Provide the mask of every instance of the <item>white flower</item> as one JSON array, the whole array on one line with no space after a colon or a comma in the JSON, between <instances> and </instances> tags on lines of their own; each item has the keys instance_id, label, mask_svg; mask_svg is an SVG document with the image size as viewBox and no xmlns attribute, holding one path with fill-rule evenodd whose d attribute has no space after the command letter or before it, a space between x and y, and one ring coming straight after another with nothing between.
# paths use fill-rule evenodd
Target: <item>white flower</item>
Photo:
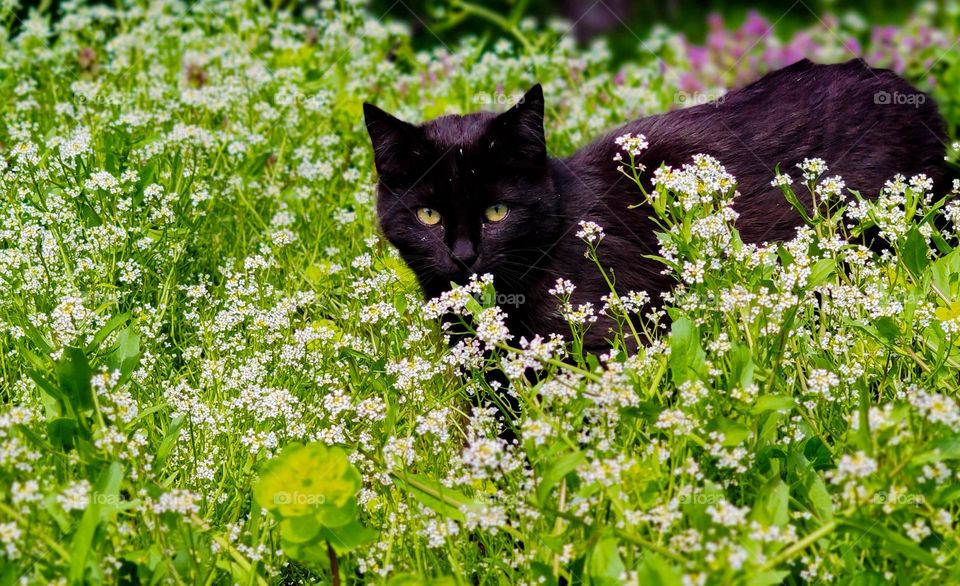
<instances>
[{"instance_id":1,"label":"white flower","mask_svg":"<svg viewBox=\"0 0 960 586\"><path fill-rule=\"evenodd\" d=\"M781 173L776 176L771 182L771 186L776 187L784 187L792 185L793 181L789 174Z\"/></svg>"},{"instance_id":2,"label":"white flower","mask_svg":"<svg viewBox=\"0 0 960 586\"><path fill-rule=\"evenodd\" d=\"M835 198L840 198L846 185L840 176L833 176L824 179L816 186L815 191L816 195L823 201L828 201Z\"/></svg>"},{"instance_id":3,"label":"white flower","mask_svg":"<svg viewBox=\"0 0 960 586\"><path fill-rule=\"evenodd\" d=\"M635 136L630 133L628 133L615 138L615 144L628 154L633 157L640 155L649 145L649 144L646 138L642 133ZM621 160L616 158L613 160Z\"/></svg>"},{"instance_id":4,"label":"white flower","mask_svg":"<svg viewBox=\"0 0 960 586\"><path fill-rule=\"evenodd\" d=\"M589 244L599 243L605 235L602 227L598 224L592 221L579 221L580 230L577 231L576 236Z\"/></svg>"},{"instance_id":5,"label":"white flower","mask_svg":"<svg viewBox=\"0 0 960 586\"><path fill-rule=\"evenodd\" d=\"M804 180L808 182L815 181L820 176L828 170L826 162L820 158L805 158L803 162L797 165L797 166L803 173Z\"/></svg>"}]
</instances>

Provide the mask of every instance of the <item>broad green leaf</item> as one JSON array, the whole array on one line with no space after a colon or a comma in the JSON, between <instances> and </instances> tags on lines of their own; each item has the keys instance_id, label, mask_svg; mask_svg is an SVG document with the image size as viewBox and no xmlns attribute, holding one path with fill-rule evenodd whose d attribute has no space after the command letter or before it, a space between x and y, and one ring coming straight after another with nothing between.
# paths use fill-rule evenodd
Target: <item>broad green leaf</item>
<instances>
[{"instance_id":1,"label":"broad green leaf","mask_svg":"<svg viewBox=\"0 0 960 586\"><path fill-rule=\"evenodd\" d=\"M688 380L699 378L704 371L705 353L700 344L699 334L696 327L690 319L683 317L673 322L671 329L670 342L670 361L672 380L676 386Z\"/></svg>"},{"instance_id":2,"label":"broad green leaf","mask_svg":"<svg viewBox=\"0 0 960 586\"><path fill-rule=\"evenodd\" d=\"M793 397L781 395L765 395L757 398L750 412L756 415L769 411L787 411L795 407L796 403Z\"/></svg>"},{"instance_id":3,"label":"broad green leaf","mask_svg":"<svg viewBox=\"0 0 960 586\"><path fill-rule=\"evenodd\" d=\"M125 382L136 367L140 353L140 337L134 327L130 326L123 331L118 337L117 342L117 347L111 357L110 366L111 370L119 370L121 375L120 382Z\"/></svg>"},{"instance_id":4,"label":"broad green leaf","mask_svg":"<svg viewBox=\"0 0 960 586\"><path fill-rule=\"evenodd\" d=\"M58 417L47 421L47 432L51 444L56 447L65 451L71 451L74 447L74 440L79 428L75 417Z\"/></svg>"},{"instance_id":5,"label":"broad green leaf","mask_svg":"<svg viewBox=\"0 0 960 586\"><path fill-rule=\"evenodd\" d=\"M785 579L790 575L790 571L782 570L778 571L772 570L752 574L747 578L746 583L747 586L773 586L783 584Z\"/></svg>"},{"instance_id":6,"label":"broad green leaf","mask_svg":"<svg viewBox=\"0 0 960 586\"><path fill-rule=\"evenodd\" d=\"M540 507L544 507L553 488L570 472L576 469L579 464L585 460L586 456L582 451L576 451L565 455L556 460L544 474L537 488L537 500Z\"/></svg>"},{"instance_id":7,"label":"broad green leaf","mask_svg":"<svg viewBox=\"0 0 960 586\"><path fill-rule=\"evenodd\" d=\"M119 462L113 462L102 471L94 487L80 523L71 541L69 577L71 582L76 583L83 582L90 552L95 546L94 542L97 526L115 511L119 505L119 490L123 475L123 468Z\"/></svg>"},{"instance_id":8,"label":"broad green leaf","mask_svg":"<svg viewBox=\"0 0 960 586\"><path fill-rule=\"evenodd\" d=\"M810 270L807 282L807 288L813 288L825 282L830 275L834 273L835 269L835 261L831 258L825 258L814 263Z\"/></svg>"},{"instance_id":9,"label":"broad green leaf","mask_svg":"<svg viewBox=\"0 0 960 586\"><path fill-rule=\"evenodd\" d=\"M728 447L738 445L749 437L751 433L750 429L741 423L725 417L718 417L711 422L710 430L721 432L724 438L720 445Z\"/></svg>"},{"instance_id":10,"label":"broad green leaf","mask_svg":"<svg viewBox=\"0 0 960 586\"><path fill-rule=\"evenodd\" d=\"M919 276L929 264L929 260L927 255L929 249L926 240L920 233L917 227L913 226L908 232L905 241L900 248L901 259L903 263L914 276Z\"/></svg>"},{"instance_id":11,"label":"broad green leaf","mask_svg":"<svg viewBox=\"0 0 960 586\"><path fill-rule=\"evenodd\" d=\"M321 526L313 515L306 515L295 517L288 517L281 520L280 525L281 532L283 539L293 543L306 543L314 539L319 534Z\"/></svg>"},{"instance_id":12,"label":"broad green leaf","mask_svg":"<svg viewBox=\"0 0 960 586\"><path fill-rule=\"evenodd\" d=\"M896 342L901 334L900 328L896 321L892 318L887 316L882 316L874 321L874 325L879 335L881 336L890 342Z\"/></svg>"},{"instance_id":13,"label":"broad green leaf","mask_svg":"<svg viewBox=\"0 0 960 586\"><path fill-rule=\"evenodd\" d=\"M61 389L76 411L93 409L94 405L91 383L92 371L85 355L81 349L73 347L69 347L64 350L61 358L57 365L58 380Z\"/></svg>"},{"instance_id":14,"label":"broad green leaf","mask_svg":"<svg viewBox=\"0 0 960 586\"><path fill-rule=\"evenodd\" d=\"M623 583L623 578L626 568L619 554L619 541L615 538L610 537L599 540L589 553L584 570L586 582L592 586L618 586Z\"/></svg>"},{"instance_id":15,"label":"broad green leaf","mask_svg":"<svg viewBox=\"0 0 960 586\"><path fill-rule=\"evenodd\" d=\"M330 543L338 554L344 554L366 544L370 543L376 539L378 535L377 531L363 526L355 520L350 523L335 528L327 527L322 527L319 532L318 536L322 540Z\"/></svg>"},{"instance_id":16,"label":"broad green leaf","mask_svg":"<svg viewBox=\"0 0 960 586\"><path fill-rule=\"evenodd\" d=\"M755 366L750 348L744 344L734 343L730 351L731 367L731 388L738 386L741 388L749 387L753 382Z\"/></svg>"},{"instance_id":17,"label":"broad green leaf","mask_svg":"<svg viewBox=\"0 0 960 586\"><path fill-rule=\"evenodd\" d=\"M680 586L682 573L679 568L673 565L657 554L648 553L643 557L643 561L637 569L637 583L652 586Z\"/></svg>"},{"instance_id":18,"label":"broad green leaf","mask_svg":"<svg viewBox=\"0 0 960 586\"><path fill-rule=\"evenodd\" d=\"M773 525L782 527L787 523L789 511L789 487L777 476L764 486L752 509L752 517L764 525L769 526Z\"/></svg>"}]
</instances>

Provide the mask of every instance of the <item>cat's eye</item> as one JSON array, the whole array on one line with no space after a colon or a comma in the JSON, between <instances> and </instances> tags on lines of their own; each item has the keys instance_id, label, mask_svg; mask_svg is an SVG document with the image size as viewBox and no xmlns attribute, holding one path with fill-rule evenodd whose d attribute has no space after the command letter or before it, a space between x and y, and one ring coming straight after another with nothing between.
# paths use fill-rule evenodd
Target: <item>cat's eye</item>
<instances>
[{"instance_id":1,"label":"cat's eye","mask_svg":"<svg viewBox=\"0 0 960 586\"><path fill-rule=\"evenodd\" d=\"M504 219L508 215L509 209L506 205L498 203L488 207L485 211L484 214L487 220L491 222L498 222Z\"/></svg>"},{"instance_id":2,"label":"cat's eye","mask_svg":"<svg viewBox=\"0 0 960 586\"><path fill-rule=\"evenodd\" d=\"M420 222L426 225L433 225L438 224L441 218L439 213L433 209L425 207L421 207L416 210L417 217Z\"/></svg>"}]
</instances>

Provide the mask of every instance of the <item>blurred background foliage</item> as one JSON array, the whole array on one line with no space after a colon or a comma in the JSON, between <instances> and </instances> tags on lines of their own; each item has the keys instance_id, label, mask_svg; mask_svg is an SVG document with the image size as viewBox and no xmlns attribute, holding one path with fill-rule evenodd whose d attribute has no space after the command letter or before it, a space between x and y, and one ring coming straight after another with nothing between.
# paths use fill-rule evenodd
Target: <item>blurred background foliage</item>
<instances>
[{"instance_id":1,"label":"blurred background foliage","mask_svg":"<svg viewBox=\"0 0 960 586\"><path fill-rule=\"evenodd\" d=\"M681 33L692 43L706 43L710 29L709 14L721 15L727 28L741 27L746 24L764 22L772 29L769 34L785 39L807 28L822 24L831 15L856 21L863 26L864 41L869 34L866 23L877 26L902 24L921 4L934 5L942 12L944 2L920 2L904 0L882 1L859 0L840 2L829 0L751 0L742 2L718 0L494 0L490 1L478 0L475 4L515 23L526 17L533 17L540 21L562 18L574 38L585 44L597 36L606 38L613 53L622 61L635 52L638 41L646 38L659 26ZM452 0L372 0L371 12L385 18L404 20L411 26L415 47L426 48L439 44L452 44L465 35L497 34L495 23L462 8L471 4Z\"/></svg>"}]
</instances>

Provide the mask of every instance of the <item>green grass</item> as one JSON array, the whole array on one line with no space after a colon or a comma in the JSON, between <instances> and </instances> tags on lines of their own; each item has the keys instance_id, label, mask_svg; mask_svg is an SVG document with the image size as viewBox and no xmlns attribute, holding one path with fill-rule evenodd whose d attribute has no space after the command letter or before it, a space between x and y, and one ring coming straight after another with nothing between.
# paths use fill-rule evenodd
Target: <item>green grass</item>
<instances>
[{"instance_id":1,"label":"green grass","mask_svg":"<svg viewBox=\"0 0 960 586\"><path fill-rule=\"evenodd\" d=\"M957 581L960 341L960 209L917 181L892 185L875 204L829 193L794 241L760 248L740 243L729 212L732 182L710 158L666 177L647 202L663 225L663 263L679 283L662 314L648 314L633 328L623 316L641 295L612 296L608 309L624 327L608 357L584 356L573 350L585 324L573 323L567 344L529 344L503 337L481 282L426 308L412 275L374 228L372 154L362 123L361 102L368 99L410 120L505 105L537 80L545 84L550 151L562 155L628 118L677 106L676 80L645 50L615 78L605 49L578 50L558 31L538 27L505 31L506 45L473 40L420 55L411 50L402 26L378 22L346 3L294 18L251 3L205 3L125 10L72 7L55 26L36 15L24 24L0 9L0 167L0 583L303 583L476 584L515 583L664 584L949 583ZM959 82L954 53L903 47L906 72L936 96L953 124ZM470 405L497 402L484 374L496 368L513 375L529 366L540 370L539 383L511 376L521 410L517 445L498 440L496 410ZM435 314L438 306L473 317L492 359L449 348ZM892 253L880 255L844 239L874 226L892 242ZM675 71L686 72L685 54L667 36L650 45ZM904 26L909 37L929 18L955 39L953 20L930 14ZM717 187L694 197L680 187L688 177L717 180ZM603 272L605 242L583 243ZM817 187L786 168L796 178L784 197Z\"/></svg>"}]
</instances>

